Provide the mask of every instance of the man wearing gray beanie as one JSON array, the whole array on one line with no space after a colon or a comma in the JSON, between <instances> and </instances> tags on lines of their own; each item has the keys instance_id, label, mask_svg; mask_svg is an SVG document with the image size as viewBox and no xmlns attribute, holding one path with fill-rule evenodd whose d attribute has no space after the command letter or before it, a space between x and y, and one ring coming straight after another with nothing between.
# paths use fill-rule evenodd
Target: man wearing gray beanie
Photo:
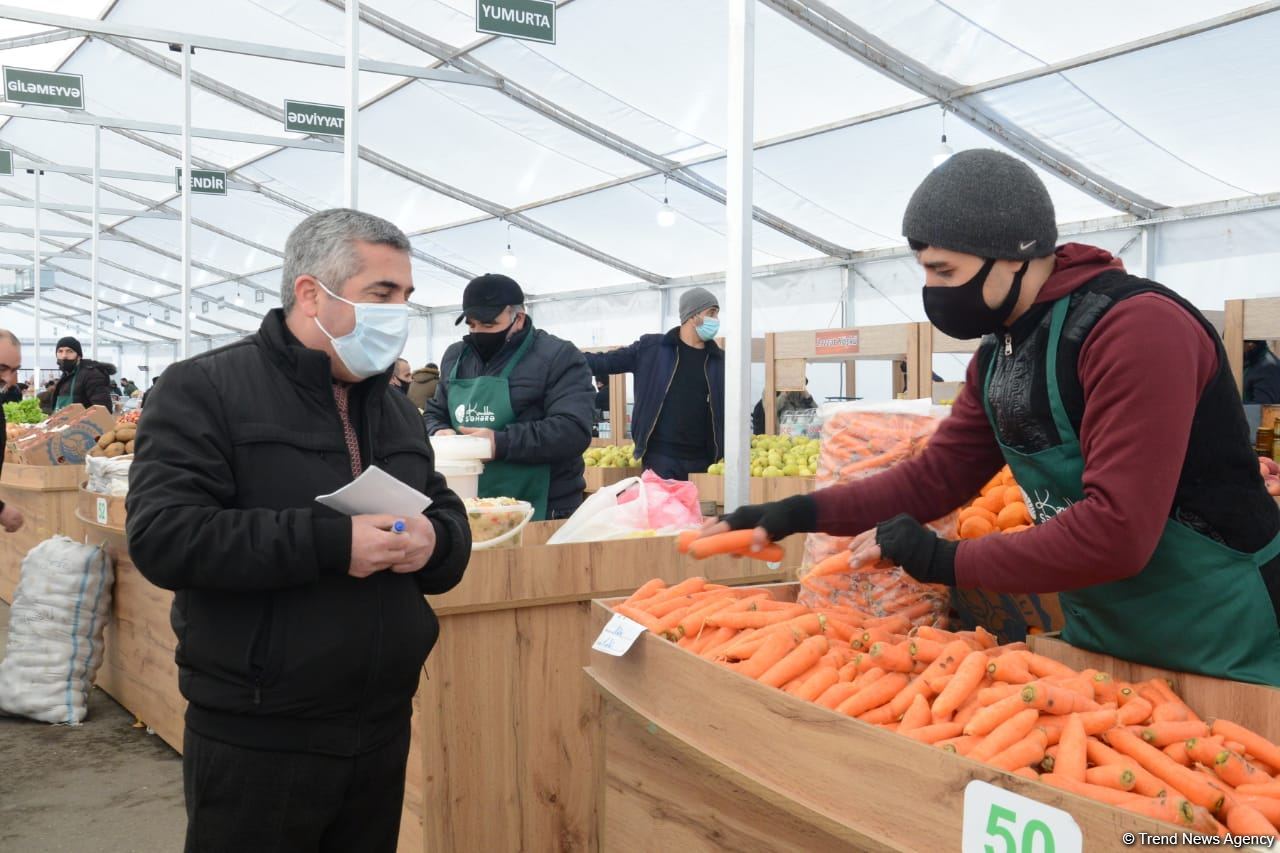
<instances>
[{"instance_id":1,"label":"man wearing gray beanie","mask_svg":"<svg viewBox=\"0 0 1280 853\"><path fill-rule=\"evenodd\" d=\"M974 150L956 154L926 177L908 203L902 230L924 271L923 306L933 325L955 338L982 338L955 404L921 455L874 477L770 504L742 507L710 530L756 528L759 543L802 531L854 537L852 567L889 559L921 582L996 593L1058 593L1064 620L1005 621L1000 638L1018 641L1030 626L1061 631L1066 642L1143 664L1280 687L1280 513L1264 485L1227 355L1212 325L1185 299L1157 283L1128 274L1120 261L1101 248L1073 243L1058 246L1052 201L1038 174L1017 158L996 151ZM959 542L940 538L921 524L944 516L973 497L1007 464L1025 498L1025 510L961 526ZM963 619L976 619L962 595L953 598ZM995 530L1008 534L968 538Z\"/></svg>"},{"instance_id":2,"label":"man wearing gray beanie","mask_svg":"<svg viewBox=\"0 0 1280 853\"><path fill-rule=\"evenodd\" d=\"M636 456L642 458L644 467L667 479L687 480L689 474L703 472L724 453L724 353L715 341L719 328L719 306L717 297L706 288L696 287L682 293L679 302L680 325L664 334L648 334L626 347L606 353L586 353L591 372L598 376L629 372L635 375L635 400L631 423Z\"/></svg>"}]
</instances>

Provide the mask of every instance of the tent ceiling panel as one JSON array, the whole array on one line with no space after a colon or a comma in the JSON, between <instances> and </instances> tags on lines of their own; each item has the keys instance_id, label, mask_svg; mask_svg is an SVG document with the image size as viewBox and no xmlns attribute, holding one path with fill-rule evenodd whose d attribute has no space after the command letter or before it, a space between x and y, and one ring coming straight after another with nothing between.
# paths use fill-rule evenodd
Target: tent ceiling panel
<instances>
[{"instance_id":1,"label":"tent ceiling panel","mask_svg":"<svg viewBox=\"0 0 1280 853\"><path fill-rule=\"evenodd\" d=\"M208 265L227 269L231 272L253 270L278 262L278 257L222 237L203 228L193 226L191 252L194 260ZM148 243L175 253L181 253L181 235L177 223L160 220L138 219L122 225L119 229L122 233L137 237ZM198 198L192 210L196 211L205 203L219 199Z\"/></svg>"},{"instance_id":2,"label":"tent ceiling panel","mask_svg":"<svg viewBox=\"0 0 1280 853\"><path fill-rule=\"evenodd\" d=\"M460 302L462 292L467 282L435 267L414 259L412 265L415 292L410 300L412 303L428 307L441 304L453 304Z\"/></svg>"},{"instance_id":3,"label":"tent ceiling panel","mask_svg":"<svg viewBox=\"0 0 1280 853\"><path fill-rule=\"evenodd\" d=\"M99 251L100 257L107 259L131 269L137 270L176 283L181 281L181 263L131 243L110 241L100 243ZM191 272L193 285L198 285L217 280L217 276L194 267Z\"/></svg>"},{"instance_id":4,"label":"tent ceiling panel","mask_svg":"<svg viewBox=\"0 0 1280 853\"><path fill-rule=\"evenodd\" d=\"M198 164L202 161L213 163L219 168L230 169L239 164L255 158L266 156L279 149L269 146L197 137L191 137L191 158ZM169 134L140 132L139 135L179 151L181 143L179 136ZM171 158L168 167L162 171L172 174L174 169L178 166L178 157ZM209 126L202 123L193 104L193 125Z\"/></svg>"},{"instance_id":5,"label":"tent ceiling panel","mask_svg":"<svg viewBox=\"0 0 1280 853\"><path fill-rule=\"evenodd\" d=\"M473 0L403 0L375 0L375 2L364 2L361 6L369 6L406 23L421 31L429 33L435 38L452 45L467 45L484 36L476 32L474 15L475 5ZM560 19L567 13L567 9L559 13Z\"/></svg>"},{"instance_id":6,"label":"tent ceiling panel","mask_svg":"<svg viewBox=\"0 0 1280 853\"><path fill-rule=\"evenodd\" d=\"M725 263L725 208L673 181L665 187L671 205L677 212L677 223L669 229L657 225L656 216L662 203L664 188L662 176L652 176L631 183L539 208L528 213L532 218L570 234L598 248L627 260L644 259L657 272L669 278L721 270ZM815 257L816 251L756 222L753 234L753 264L770 264Z\"/></svg>"},{"instance_id":7,"label":"tent ceiling panel","mask_svg":"<svg viewBox=\"0 0 1280 853\"><path fill-rule=\"evenodd\" d=\"M477 87L451 87L444 84L415 82L362 112L361 131L373 149L416 170L438 178L465 191L508 206L516 206L636 172L640 169L634 161L584 138L514 102L494 90ZM447 140L447 144L432 144L433 139Z\"/></svg>"},{"instance_id":8,"label":"tent ceiling panel","mask_svg":"<svg viewBox=\"0 0 1280 853\"><path fill-rule=\"evenodd\" d=\"M535 235L512 228L497 220L485 221L412 238L414 245L431 254L481 274L488 272L502 272L515 278L526 292L538 294L627 283L636 280L625 272L609 267ZM432 305L460 303L460 291L448 289L421 301ZM518 262L516 270L507 270L500 262L509 240Z\"/></svg>"},{"instance_id":9,"label":"tent ceiling panel","mask_svg":"<svg viewBox=\"0 0 1280 853\"><path fill-rule=\"evenodd\" d=\"M92 128L88 126L65 124L33 119L14 118L7 122L0 131L0 139L31 152L45 161L65 165L92 166ZM101 133L101 156L103 168L117 169L162 174L172 173L174 159L108 129Z\"/></svg>"},{"instance_id":10,"label":"tent ceiling panel","mask_svg":"<svg viewBox=\"0 0 1280 853\"><path fill-rule=\"evenodd\" d=\"M483 214L477 209L419 186L371 164L361 162L359 174L360 208L389 219L408 232L470 219ZM339 154L289 148L239 171L245 177L264 184L315 209L335 207L342 205L342 160Z\"/></svg>"},{"instance_id":11,"label":"tent ceiling panel","mask_svg":"<svg viewBox=\"0 0 1280 853\"><path fill-rule=\"evenodd\" d=\"M34 228L35 212L33 208L5 206L3 202L12 198L0 191L0 222L7 226L21 228ZM41 211L40 222L42 228L73 231L84 231L86 226L80 222L72 220L50 211ZM64 238L54 238L62 242L67 243L75 240ZM0 190L7 189L6 184L0 183Z\"/></svg>"},{"instance_id":12,"label":"tent ceiling panel","mask_svg":"<svg viewBox=\"0 0 1280 853\"><path fill-rule=\"evenodd\" d=\"M33 240L31 236L9 233L0 233L0 250L13 250L21 252L28 252L32 250ZM41 243L43 252L50 253L60 251L58 247L49 242L50 239L56 240L60 243L68 242L63 238L42 238ZM0 209L0 225L7 227L15 227L4 221L2 208ZM30 263L30 259L25 259L25 263Z\"/></svg>"}]
</instances>

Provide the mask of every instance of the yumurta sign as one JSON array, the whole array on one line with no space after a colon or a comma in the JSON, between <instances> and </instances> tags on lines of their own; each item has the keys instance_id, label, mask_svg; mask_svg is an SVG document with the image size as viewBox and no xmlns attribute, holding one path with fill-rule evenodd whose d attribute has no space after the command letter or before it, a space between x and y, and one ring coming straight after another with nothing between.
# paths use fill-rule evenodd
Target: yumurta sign
<instances>
[{"instance_id":1,"label":"yumurta sign","mask_svg":"<svg viewBox=\"0 0 1280 853\"><path fill-rule=\"evenodd\" d=\"M476 28L478 32L552 44L556 41L555 23L556 3L552 0L476 0Z\"/></svg>"}]
</instances>

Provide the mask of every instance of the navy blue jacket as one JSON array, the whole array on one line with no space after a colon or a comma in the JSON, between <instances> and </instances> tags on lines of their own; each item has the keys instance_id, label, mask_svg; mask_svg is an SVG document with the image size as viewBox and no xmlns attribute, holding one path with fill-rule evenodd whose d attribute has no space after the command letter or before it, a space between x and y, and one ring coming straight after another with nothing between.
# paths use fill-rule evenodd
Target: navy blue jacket
<instances>
[{"instance_id":1,"label":"navy blue jacket","mask_svg":"<svg viewBox=\"0 0 1280 853\"><path fill-rule=\"evenodd\" d=\"M593 375L628 373L634 374L635 397L631 428L637 458L643 457L650 437L656 424L670 384L675 374L678 351L679 327L664 334L645 335L631 345L610 352L585 354ZM722 458L724 451L725 354L713 340L706 343L716 449L715 459Z\"/></svg>"}]
</instances>

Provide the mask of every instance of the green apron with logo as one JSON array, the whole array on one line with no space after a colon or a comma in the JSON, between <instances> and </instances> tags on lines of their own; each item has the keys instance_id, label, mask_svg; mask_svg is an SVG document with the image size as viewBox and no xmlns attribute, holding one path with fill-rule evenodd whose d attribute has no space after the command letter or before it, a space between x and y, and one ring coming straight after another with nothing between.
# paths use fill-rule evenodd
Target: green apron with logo
<instances>
[{"instance_id":1,"label":"green apron with logo","mask_svg":"<svg viewBox=\"0 0 1280 853\"><path fill-rule=\"evenodd\" d=\"M78 367L71 375L71 381L70 381L67 394L56 397L53 409L56 412L74 403L75 387L78 376Z\"/></svg>"},{"instance_id":2,"label":"green apron with logo","mask_svg":"<svg viewBox=\"0 0 1280 853\"><path fill-rule=\"evenodd\" d=\"M1142 571L1132 577L1059 594L1066 622L1061 637L1071 645L1158 667L1280 687L1280 626L1258 567L1280 554L1280 534L1259 552L1250 554L1233 550L1169 518L1153 555ZM1064 406L1057 379L1057 355L1070 297L1061 298L1054 304L1045 362L1049 403L1061 445L1026 455L1004 444L990 403L989 390L995 364L1004 351L998 346L988 366L983 388L983 402L1004 456L1025 496L1036 524L1043 523L1084 497L1082 477L1085 468L1080 444Z\"/></svg>"},{"instance_id":3,"label":"green apron with logo","mask_svg":"<svg viewBox=\"0 0 1280 853\"><path fill-rule=\"evenodd\" d=\"M500 431L516 420L510 397L509 376L531 346L535 335L531 331L498 376L480 376L468 379L457 379L458 366L466 352L461 352L450 373L447 398L453 428L484 428ZM550 464L529 464L494 460L486 463L479 480L478 495L482 497L509 497L529 502L534 508L533 521L545 520L550 480Z\"/></svg>"}]
</instances>

